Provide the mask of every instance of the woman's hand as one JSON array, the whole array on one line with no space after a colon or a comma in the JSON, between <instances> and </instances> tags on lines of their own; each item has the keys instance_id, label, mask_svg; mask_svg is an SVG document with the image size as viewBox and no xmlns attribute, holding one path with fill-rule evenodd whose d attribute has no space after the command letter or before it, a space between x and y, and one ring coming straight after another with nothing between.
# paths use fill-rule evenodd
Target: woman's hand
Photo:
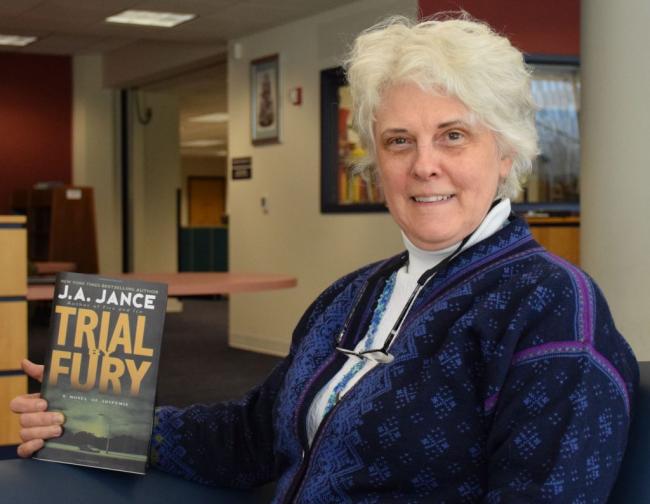
<instances>
[{"instance_id":1,"label":"woman's hand","mask_svg":"<svg viewBox=\"0 0 650 504\"><path fill-rule=\"evenodd\" d=\"M20 436L23 442L18 447L17 452L20 457L27 458L43 447L45 439L61 436L62 430L62 425L64 421L64 417L60 412L47 412L47 402L41 398L39 393L21 395L14 398L10 403L11 410L20 415L20 423L21 427ZM27 375L41 382L43 377L44 366L35 364L25 358L20 365Z\"/></svg>"}]
</instances>

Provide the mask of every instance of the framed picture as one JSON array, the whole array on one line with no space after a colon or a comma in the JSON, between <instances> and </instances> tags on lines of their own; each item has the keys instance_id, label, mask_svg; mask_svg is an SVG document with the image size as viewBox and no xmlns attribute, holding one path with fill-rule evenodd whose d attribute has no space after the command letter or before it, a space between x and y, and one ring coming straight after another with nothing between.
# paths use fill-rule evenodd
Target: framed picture
<instances>
[{"instance_id":1,"label":"framed picture","mask_svg":"<svg viewBox=\"0 0 650 504\"><path fill-rule=\"evenodd\" d=\"M280 119L279 114L280 110L279 73L279 55L273 55L251 61L251 138L254 145L273 143L280 143Z\"/></svg>"},{"instance_id":2,"label":"framed picture","mask_svg":"<svg viewBox=\"0 0 650 504\"><path fill-rule=\"evenodd\" d=\"M351 109L351 96L343 70L339 67L321 71L321 213L386 212L384 197L374 171L366 172L359 172L355 165L355 160L365 156L359 137L352 124Z\"/></svg>"}]
</instances>

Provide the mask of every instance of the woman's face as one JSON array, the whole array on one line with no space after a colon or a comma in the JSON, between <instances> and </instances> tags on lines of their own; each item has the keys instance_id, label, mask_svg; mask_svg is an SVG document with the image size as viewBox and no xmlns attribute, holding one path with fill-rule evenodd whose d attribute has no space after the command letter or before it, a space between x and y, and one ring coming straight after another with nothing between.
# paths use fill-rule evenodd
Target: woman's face
<instances>
[{"instance_id":1,"label":"woman's face","mask_svg":"<svg viewBox=\"0 0 650 504\"><path fill-rule=\"evenodd\" d=\"M459 242L480 224L495 197L499 180L506 177L512 166L511 158L500 156L493 132L473 118L469 110L456 98L432 94L421 89L418 85L409 83L392 86L383 93L381 103L376 113L374 132L379 172L388 207L393 217L412 243L421 249L438 250Z\"/></svg>"}]
</instances>

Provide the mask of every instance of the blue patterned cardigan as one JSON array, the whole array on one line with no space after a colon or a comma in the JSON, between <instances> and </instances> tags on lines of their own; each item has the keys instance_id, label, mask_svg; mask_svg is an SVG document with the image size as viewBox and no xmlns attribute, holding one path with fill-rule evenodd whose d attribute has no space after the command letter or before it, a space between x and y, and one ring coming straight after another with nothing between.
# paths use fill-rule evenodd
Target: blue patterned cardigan
<instances>
[{"instance_id":1,"label":"blue patterned cardigan","mask_svg":"<svg viewBox=\"0 0 650 504\"><path fill-rule=\"evenodd\" d=\"M590 503L606 502L625 450L633 394L638 381L638 367L632 352L614 325L601 291L583 271L544 250L533 240L525 223L516 217L504 229L463 252L424 286L391 349L395 361L372 369L325 417L309 449L306 439L306 414L314 396L341 366L344 358L334 350L335 340L355 298L366 281L367 308L356 323L359 328L342 343L349 349L361 338L385 280L372 275L379 269L399 268L405 257L399 256L366 267L337 281L314 301L296 327L289 355L266 380L240 401L157 410L152 443L152 463L160 469L206 484L246 488L278 479L275 502L324 503L374 503L463 502L509 503L532 502Z\"/></svg>"}]
</instances>

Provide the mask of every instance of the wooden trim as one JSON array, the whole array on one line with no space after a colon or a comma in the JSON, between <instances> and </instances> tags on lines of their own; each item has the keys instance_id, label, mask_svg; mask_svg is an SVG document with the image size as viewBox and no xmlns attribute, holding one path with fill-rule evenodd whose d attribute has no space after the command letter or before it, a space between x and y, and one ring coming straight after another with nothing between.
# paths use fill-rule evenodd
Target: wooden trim
<instances>
[{"instance_id":1,"label":"wooden trim","mask_svg":"<svg viewBox=\"0 0 650 504\"><path fill-rule=\"evenodd\" d=\"M560 227L573 226L580 226L580 217L576 216L571 216L567 217L527 217L525 218L530 226L556 226Z\"/></svg>"},{"instance_id":2,"label":"wooden trim","mask_svg":"<svg viewBox=\"0 0 650 504\"><path fill-rule=\"evenodd\" d=\"M0 224L19 224L26 225L27 220L25 216L17 215L16 216L0 215Z\"/></svg>"},{"instance_id":3,"label":"wooden trim","mask_svg":"<svg viewBox=\"0 0 650 504\"><path fill-rule=\"evenodd\" d=\"M14 445L21 442L19 435L20 428L18 415L11 412L7 406L11 399L19 395L25 394L27 390L27 378L24 374L23 376L6 376L0 377L0 406L0 445Z\"/></svg>"},{"instance_id":4,"label":"wooden trim","mask_svg":"<svg viewBox=\"0 0 650 504\"><path fill-rule=\"evenodd\" d=\"M27 290L27 233L25 216L0 216L0 374L0 445L20 443L18 417L9 411L7 406L12 397L27 393L27 379L23 372L17 369L20 365L20 361L27 356L27 304L25 297Z\"/></svg>"},{"instance_id":5,"label":"wooden trim","mask_svg":"<svg viewBox=\"0 0 650 504\"><path fill-rule=\"evenodd\" d=\"M284 275L256 273L252 274L221 272L202 273L198 272L182 272L178 273L136 273L116 275L112 275L113 278L132 279L168 284L168 296L195 296L225 294L243 292L257 292L261 291L291 288L297 286L297 281L295 277ZM31 301L40 300L51 300L54 293L54 285L29 285L27 299Z\"/></svg>"},{"instance_id":6,"label":"wooden trim","mask_svg":"<svg viewBox=\"0 0 650 504\"><path fill-rule=\"evenodd\" d=\"M24 227L20 229L10 228L0 228L0 297L6 297L25 296L27 289L27 232Z\"/></svg>"},{"instance_id":7,"label":"wooden trim","mask_svg":"<svg viewBox=\"0 0 650 504\"><path fill-rule=\"evenodd\" d=\"M27 303L24 301L16 301L12 302L4 302L0 303L0 370L13 370L19 367L20 361L27 356Z\"/></svg>"}]
</instances>

